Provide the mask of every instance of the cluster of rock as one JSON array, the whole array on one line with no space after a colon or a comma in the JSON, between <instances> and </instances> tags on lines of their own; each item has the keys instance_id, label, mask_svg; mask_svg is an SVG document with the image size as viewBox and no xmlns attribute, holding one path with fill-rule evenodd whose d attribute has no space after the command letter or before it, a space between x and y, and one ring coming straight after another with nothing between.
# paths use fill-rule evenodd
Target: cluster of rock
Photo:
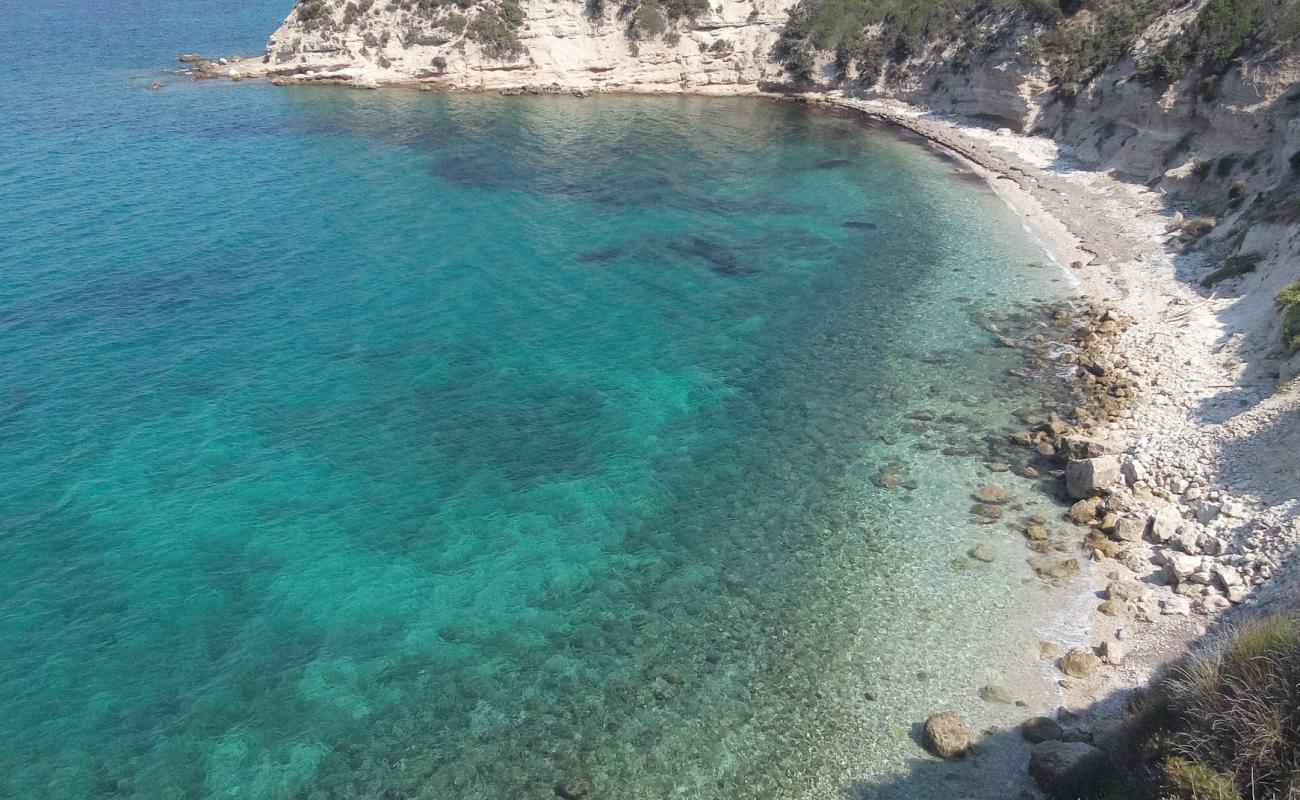
<instances>
[{"instance_id":1,"label":"cluster of rock","mask_svg":"<svg viewBox=\"0 0 1300 800\"><path fill-rule=\"evenodd\" d=\"M1141 623L1196 614L1213 614L1250 601L1256 588L1271 576L1284 549L1276 535L1260 535L1260 509L1215 487L1214 476L1196 451L1186 460L1140 444L1126 450L1124 439L1152 423L1148 418L1135 419L1130 408L1148 376L1121 353L1122 335L1134 322L1112 308L1084 305L1072 313L1053 313L1053 325L1066 333L1056 340L1006 341L1026 351L1025 375L1048 373L1053 363L1072 366L1073 403L1049 402L1045 409L1017 414L1024 427L990 438L989 458L1007 463L1011 472L1036 480L1069 504L1063 519L1083 530L1081 557L1069 552L1078 547L1053 536L1048 519L1031 515L1011 525L1040 556L1029 557L1029 564L1042 579L1057 582L1072 578L1084 556L1107 567L1098 612ZM1120 722L1100 722L1099 732L1041 717L1026 722L1020 731L1032 746L1028 772L1050 797L1077 797L1091 790L1108 759L1106 731ZM1045 642L1043 656L1053 658L1067 682L1091 680L1126 661L1131 647L1132 629L1121 627L1094 647L1075 647L1064 652ZM953 759L979 750L957 715L943 711L925 722L923 745L934 754ZM973 514L998 518L1006 494L999 485L979 487Z\"/></svg>"}]
</instances>

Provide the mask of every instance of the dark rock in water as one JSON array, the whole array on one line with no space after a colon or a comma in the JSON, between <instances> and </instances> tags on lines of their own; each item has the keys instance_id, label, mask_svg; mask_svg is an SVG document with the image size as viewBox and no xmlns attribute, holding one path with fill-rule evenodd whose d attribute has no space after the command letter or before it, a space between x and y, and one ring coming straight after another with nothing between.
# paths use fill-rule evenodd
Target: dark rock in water
<instances>
[{"instance_id":1,"label":"dark rock in water","mask_svg":"<svg viewBox=\"0 0 1300 800\"><path fill-rule=\"evenodd\" d=\"M911 419L916 421L927 422L935 420L937 416L935 412L927 410L922 410L911 415Z\"/></svg>"},{"instance_id":2,"label":"dark rock in water","mask_svg":"<svg viewBox=\"0 0 1300 800\"><path fill-rule=\"evenodd\" d=\"M970 751L972 743L971 732L954 711L945 711L931 716L925 722L923 734L923 746L929 751L940 758L949 759L962 757Z\"/></svg>"},{"instance_id":3,"label":"dark rock in water","mask_svg":"<svg viewBox=\"0 0 1300 800\"><path fill-rule=\"evenodd\" d=\"M201 55L192 53L186 53L188 54L183 54L178 57L178 61L182 63L200 63L206 61L207 59Z\"/></svg>"},{"instance_id":4,"label":"dark rock in water","mask_svg":"<svg viewBox=\"0 0 1300 800\"><path fill-rule=\"evenodd\" d=\"M874 230L878 227L875 223L863 221L847 221L840 224L842 228L854 230Z\"/></svg>"},{"instance_id":5,"label":"dark rock in water","mask_svg":"<svg viewBox=\"0 0 1300 800\"><path fill-rule=\"evenodd\" d=\"M873 484L881 488L897 488L902 486L906 480L905 476L898 472L888 468L882 468L872 479Z\"/></svg>"},{"instance_id":6,"label":"dark rock in water","mask_svg":"<svg viewBox=\"0 0 1300 800\"><path fill-rule=\"evenodd\" d=\"M988 685L978 689L978 694L981 700L992 703L1006 704L1009 705L1013 703L1013 699L1009 693L1004 688L993 685Z\"/></svg>"},{"instance_id":7,"label":"dark rock in water","mask_svg":"<svg viewBox=\"0 0 1300 800\"><path fill-rule=\"evenodd\" d=\"M580 800L588 795L590 791L590 786L583 779L578 779L573 781L557 783L554 788L555 795L565 800Z\"/></svg>"},{"instance_id":8,"label":"dark rock in water","mask_svg":"<svg viewBox=\"0 0 1300 800\"><path fill-rule=\"evenodd\" d=\"M672 243L669 248L678 253L708 262L711 270L716 274L728 276L741 276L757 274L757 270L745 264L726 248L714 241L701 236L694 236Z\"/></svg>"},{"instance_id":9,"label":"dark rock in water","mask_svg":"<svg viewBox=\"0 0 1300 800\"><path fill-rule=\"evenodd\" d=\"M852 161L848 159L837 158L835 159L828 159L818 162L813 166L817 169L836 169L852 165Z\"/></svg>"},{"instance_id":10,"label":"dark rock in water","mask_svg":"<svg viewBox=\"0 0 1300 800\"><path fill-rule=\"evenodd\" d=\"M451 642L457 641L470 642L474 641L477 637L472 627L462 625L452 624L441 627L437 633L444 641Z\"/></svg>"},{"instance_id":11,"label":"dark rock in water","mask_svg":"<svg viewBox=\"0 0 1300 800\"><path fill-rule=\"evenodd\" d=\"M986 563L990 563L996 560L996 555L992 548L985 544L981 544L973 548L970 552L971 557L979 561Z\"/></svg>"},{"instance_id":12,"label":"dark rock in water","mask_svg":"<svg viewBox=\"0 0 1300 800\"><path fill-rule=\"evenodd\" d=\"M1032 541L1042 541L1048 539L1049 535L1049 531L1045 526L1038 524L1033 524L1025 526L1024 535Z\"/></svg>"},{"instance_id":13,"label":"dark rock in water","mask_svg":"<svg viewBox=\"0 0 1300 800\"><path fill-rule=\"evenodd\" d=\"M970 513L978 518L983 522L992 522L1001 518L1003 514L1003 510L1000 506L983 503L976 503L971 506Z\"/></svg>"},{"instance_id":14,"label":"dark rock in water","mask_svg":"<svg viewBox=\"0 0 1300 800\"><path fill-rule=\"evenodd\" d=\"M591 251L581 254L578 259L579 263L609 263L617 260L623 257L627 253L624 249L616 247L611 247Z\"/></svg>"}]
</instances>

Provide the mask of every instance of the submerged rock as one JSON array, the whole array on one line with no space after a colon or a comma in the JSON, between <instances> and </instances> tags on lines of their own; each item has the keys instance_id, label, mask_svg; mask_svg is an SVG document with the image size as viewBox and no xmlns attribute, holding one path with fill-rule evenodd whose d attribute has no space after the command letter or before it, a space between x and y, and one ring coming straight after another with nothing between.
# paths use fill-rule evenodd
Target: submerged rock
<instances>
[{"instance_id":1,"label":"submerged rock","mask_svg":"<svg viewBox=\"0 0 1300 800\"><path fill-rule=\"evenodd\" d=\"M993 685L988 685L978 689L978 694L981 700L992 703L1008 704L1012 704L1014 701L1009 692L1001 687Z\"/></svg>"},{"instance_id":2,"label":"submerged rock","mask_svg":"<svg viewBox=\"0 0 1300 800\"><path fill-rule=\"evenodd\" d=\"M1000 505L1006 503L1008 499L1006 489L1000 484L985 484L978 489L974 494L974 498L981 503Z\"/></svg>"},{"instance_id":3,"label":"submerged rock","mask_svg":"<svg viewBox=\"0 0 1300 800\"><path fill-rule=\"evenodd\" d=\"M923 734L923 746L929 751L940 758L949 759L962 757L969 752L972 742L970 730L954 711L944 711L930 716L925 723Z\"/></svg>"},{"instance_id":4,"label":"submerged rock","mask_svg":"<svg viewBox=\"0 0 1300 800\"><path fill-rule=\"evenodd\" d=\"M1026 526L1024 530L1024 534L1030 541L1043 541L1048 539L1050 533L1048 528L1040 524L1032 524Z\"/></svg>"},{"instance_id":5,"label":"submerged rock","mask_svg":"<svg viewBox=\"0 0 1300 800\"><path fill-rule=\"evenodd\" d=\"M585 781L581 779L570 781L557 783L554 788L555 795L563 800L581 800L589 794L590 790L589 784Z\"/></svg>"},{"instance_id":6,"label":"submerged rock","mask_svg":"<svg viewBox=\"0 0 1300 800\"><path fill-rule=\"evenodd\" d=\"M990 563L996 560L996 556L995 552L989 545L981 544L973 548L970 552L971 557L981 562Z\"/></svg>"}]
</instances>

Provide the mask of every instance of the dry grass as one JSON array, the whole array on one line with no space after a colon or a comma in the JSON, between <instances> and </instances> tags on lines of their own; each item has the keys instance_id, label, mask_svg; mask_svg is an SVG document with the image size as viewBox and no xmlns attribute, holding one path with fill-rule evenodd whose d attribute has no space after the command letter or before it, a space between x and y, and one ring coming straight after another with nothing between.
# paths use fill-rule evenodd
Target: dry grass
<instances>
[{"instance_id":1,"label":"dry grass","mask_svg":"<svg viewBox=\"0 0 1300 800\"><path fill-rule=\"evenodd\" d=\"M1246 623L1220 642L1191 656L1157 687L1168 720L1162 748L1169 756L1164 763L1165 778L1176 796L1196 800L1232 800L1236 798L1300 798L1300 617L1280 615Z\"/></svg>"}]
</instances>

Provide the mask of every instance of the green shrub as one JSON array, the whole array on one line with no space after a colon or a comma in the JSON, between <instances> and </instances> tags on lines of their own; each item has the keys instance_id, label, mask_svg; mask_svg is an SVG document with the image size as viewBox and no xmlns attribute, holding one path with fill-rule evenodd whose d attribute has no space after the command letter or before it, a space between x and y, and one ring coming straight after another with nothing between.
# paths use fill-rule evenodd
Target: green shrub
<instances>
[{"instance_id":1,"label":"green shrub","mask_svg":"<svg viewBox=\"0 0 1300 800\"><path fill-rule=\"evenodd\" d=\"M1157 56L1138 65L1137 76L1144 82L1150 84L1166 84L1174 82L1187 73L1191 51L1190 43L1180 38L1165 47Z\"/></svg>"},{"instance_id":2,"label":"green shrub","mask_svg":"<svg viewBox=\"0 0 1300 800\"><path fill-rule=\"evenodd\" d=\"M328 11L323 0L308 0L297 5L297 18L299 22L308 23L323 20Z\"/></svg>"},{"instance_id":3,"label":"green shrub","mask_svg":"<svg viewBox=\"0 0 1300 800\"><path fill-rule=\"evenodd\" d=\"M632 15L627 28L627 37L635 42L654 38L664 33L667 29L667 19L660 7L655 1L639 5Z\"/></svg>"},{"instance_id":4,"label":"green shrub","mask_svg":"<svg viewBox=\"0 0 1300 800\"><path fill-rule=\"evenodd\" d=\"M660 4L667 17L671 19L691 18L710 11L710 6L708 0L660 0Z\"/></svg>"},{"instance_id":5,"label":"green shrub","mask_svg":"<svg viewBox=\"0 0 1300 800\"><path fill-rule=\"evenodd\" d=\"M467 26L466 35L481 45L486 53L495 58L502 59L511 59L523 53L524 48L517 35L517 31L524 21L524 13L516 0L502 0L498 5L483 8Z\"/></svg>"},{"instance_id":6,"label":"green shrub","mask_svg":"<svg viewBox=\"0 0 1300 800\"><path fill-rule=\"evenodd\" d=\"M1247 255L1239 255L1229 258L1225 265L1209 274L1201 283L1202 288L1211 288L1218 283L1228 279L1255 272L1262 257L1258 254L1249 254Z\"/></svg>"},{"instance_id":7,"label":"green shrub","mask_svg":"<svg viewBox=\"0 0 1300 800\"><path fill-rule=\"evenodd\" d=\"M1197 16L1194 26L1193 41L1196 52L1202 58L1206 68L1213 75L1221 75L1226 71L1231 62L1255 31L1262 0L1210 0Z\"/></svg>"},{"instance_id":8,"label":"green shrub","mask_svg":"<svg viewBox=\"0 0 1300 800\"><path fill-rule=\"evenodd\" d=\"M1285 346L1292 351L1300 350L1300 281L1296 281L1283 289L1276 299L1283 317L1282 335Z\"/></svg>"},{"instance_id":9,"label":"green shrub","mask_svg":"<svg viewBox=\"0 0 1300 800\"><path fill-rule=\"evenodd\" d=\"M1241 800L1241 795L1233 785L1230 778L1203 764L1195 763L1172 755L1164 762L1164 771L1171 788L1178 792L1178 797L1190 800Z\"/></svg>"},{"instance_id":10,"label":"green shrub","mask_svg":"<svg viewBox=\"0 0 1300 800\"><path fill-rule=\"evenodd\" d=\"M1051 24L1058 22L1064 17L1064 13L1060 5L1054 0L1025 0L1026 6L1034 17L1040 21Z\"/></svg>"},{"instance_id":11,"label":"green shrub","mask_svg":"<svg viewBox=\"0 0 1300 800\"><path fill-rule=\"evenodd\" d=\"M1225 641L1186 660L1159 689L1168 695L1168 706L1175 721L1169 740L1170 753L1197 767L1188 768L1201 777L1215 772L1224 782L1207 780L1211 786L1227 786L1239 792L1246 787L1257 797L1293 797L1300 792L1300 622L1292 615L1279 615L1243 624ZM1300 304L1300 284L1296 284L1293 299Z\"/></svg>"}]
</instances>

